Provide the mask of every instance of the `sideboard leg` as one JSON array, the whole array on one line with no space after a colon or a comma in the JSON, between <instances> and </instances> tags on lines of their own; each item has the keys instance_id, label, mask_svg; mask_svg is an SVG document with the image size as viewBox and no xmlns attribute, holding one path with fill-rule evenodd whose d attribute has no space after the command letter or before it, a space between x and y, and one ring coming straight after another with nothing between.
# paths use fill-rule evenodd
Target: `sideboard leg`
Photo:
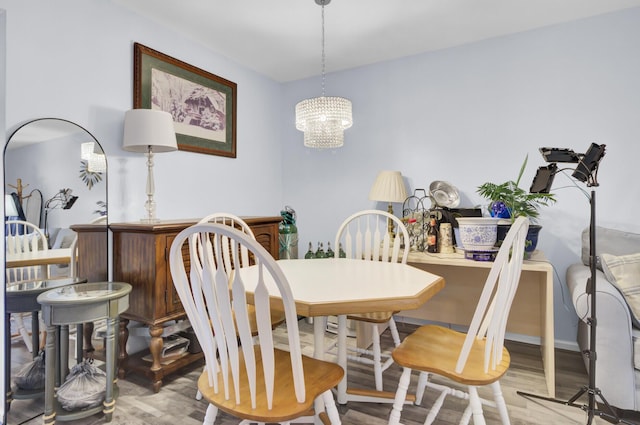
<instances>
[{"instance_id":1,"label":"sideboard leg","mask_svg":"<svg viewBox=\"0 0 640 425\"><path fill-rule=\"evenodd\" d=\"M87 357L92 357L93 353L95 349L93 346L92 339L94 328L94 322L88 322L83 324L83 332L82 336L78 335L77 334L78 341L82 337L83 339L85 353L87 354Z\"/></svg>"},{"instance_id":2,"label":"sideboard leg","mask_svg":"<svg viewBox=\"0 0 640 425\"><path fill-rule=\"evenodd\" d=\"M164 330L162 326L154 325L149 326L149 332L151 336L151 340L149 346L152 358L152 364L150 368L151 372L159 372L162 370L162 366L161 362L163 343L162 334ZM154 392L158 393L162 384L162 379L158 379L153 382L153 386Z\"/></svg>"},{"instance_id":3,"label":"sideboard leg","mask_svg":"<svg viewBox=\"0 0 640 425\"><path fill-rule=\"evenodd\" d=\"M128 326L129 320L124 318L120 318L119 323L119 332L118 337L119 339L118 344L119 348L118 359L118 376L120 379L124 379L126 375L126 364L128 357L127 348L126 350L129 335Z\"/></svg>"}]
</instances>

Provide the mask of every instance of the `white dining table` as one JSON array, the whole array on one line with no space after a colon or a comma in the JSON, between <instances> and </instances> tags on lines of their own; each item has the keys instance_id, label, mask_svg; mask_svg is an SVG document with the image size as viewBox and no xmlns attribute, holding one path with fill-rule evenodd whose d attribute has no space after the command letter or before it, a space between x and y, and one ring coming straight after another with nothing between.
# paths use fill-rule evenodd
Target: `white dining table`
<instances>
[{"instance_id":1,"label":"white dining table","mask_svg":"<svg viewBox=\"0 0 640 425\"><path fill-rule=\"evenodd\" d=\"M409 310L417 308L438 293L445 285L444 278L406 264L365 261L350 259L295 259L293 260L278 260L278 264L282 270L288 282L295 300L297 313L302 316L323 318L334 315L338 317L338 362L345 372L344 378L338 386L337 399L339 404L344 404L350 401L392 402L395 394L387 392L378 392L374 390L347 389L347 314ZM324 346L325 320L314 320L314 357L324 359ZM257 282L257 268L253 266L239 269L250 298L254 287L249 286ZM266 276L265 281L270 292L274 294L272 305L279 301L278 292L270 276Z\"/></svg>"}]
</instances>

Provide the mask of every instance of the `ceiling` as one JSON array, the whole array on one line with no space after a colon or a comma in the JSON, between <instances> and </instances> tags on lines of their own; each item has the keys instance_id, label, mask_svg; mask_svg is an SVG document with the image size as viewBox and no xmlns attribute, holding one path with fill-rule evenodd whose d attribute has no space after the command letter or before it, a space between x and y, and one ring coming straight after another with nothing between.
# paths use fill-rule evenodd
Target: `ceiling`
<instances>
[{"instance_id":1,"label":"ceiling","mask_svg":"<svg viewBox=\"0 0 640 425\"><path fill-rule=\"evenodd\" d=\"M428 51L436 50L611 12L632 7L640 7L640 0L334 0L325 7L326 55L326 72L342 70ZM321 7L311 0L112 0L124 7L145 16L195 40L231 60L281 82L291 81L321 74ZM148 46L161 50L161 46Z\"/></svg>"}]
</instances>

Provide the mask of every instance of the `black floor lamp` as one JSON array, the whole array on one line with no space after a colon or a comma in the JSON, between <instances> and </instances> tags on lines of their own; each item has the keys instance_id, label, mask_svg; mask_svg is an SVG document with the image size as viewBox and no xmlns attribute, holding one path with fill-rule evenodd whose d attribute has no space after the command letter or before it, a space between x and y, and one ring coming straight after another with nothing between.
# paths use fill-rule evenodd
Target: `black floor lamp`
<instances>
[{"instance_id":1,"label":"black floor lamp","mask_svg":"<svg viewBox=\"0 0 640 425\"><path fill-rule=\"evenodd\" d=\"M589 197L590 205L589 245L590 249L590 275L586 289L590 297L590 314L587 320L590 333L590 342L589 349L583 352L588 360L589 378L588 385L584 386L573 396L567 400L553 398L517 391L520 396L539 399L580 408L586 412L588 416L587 424L591 424L595 415L613 423L623 423L633 425L635 423L623 420L609 404L600 390L596 385L596 324L596 229L595 220L596 202L595 191L592 190ZM547 148L539 148L546 161L551 163L547 166L539 168L531 187L530 192L535 193L549 193L555 174L559 171L556 163L577 163L571 176L590 187L598 186L597 177L597 172L600 161L605 153L605 145L598 145L593 142L585 154L579 154L569 149ZM588 399L587 404L582 404L577 401L586 394Z\"/></svg>"},{"instance_id":2,"label":"black floor lamp","mask_svg":"<svg viewBox=\"0 0 640 425\"><path fill-rule=\"evenodd\" d=\"M72 190L67 188L66 189L62 189L51 198L45 202L44 207L44 232L48 242L49 240L48 217L49 211L55 209L59 208L64 209L70 209L78 198L78 196L71 195Z\"/></svg>"}]
</instances>

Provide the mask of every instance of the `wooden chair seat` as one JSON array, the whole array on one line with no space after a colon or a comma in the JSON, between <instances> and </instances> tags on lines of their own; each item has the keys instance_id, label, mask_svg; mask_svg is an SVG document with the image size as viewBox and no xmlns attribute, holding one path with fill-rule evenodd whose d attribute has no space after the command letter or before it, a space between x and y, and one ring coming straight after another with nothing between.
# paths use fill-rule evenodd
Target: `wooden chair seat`
<instances>
[{"instance_id":1,"label":"wooden chair seat","mask_svg":"<svg viewBox=\"0 0 640 425\"><path fill-rule=\"evenodd\" d=\"M433 373L443 376L466 385L488 385L500 379L506 372L510 364L510 355L504 346L502 352L502 359L494 370L490 368L486 373L484 369L485 339L475 339L472 346L467 362L461 374L455 371L458 358L467 334L450 329L435 325L424 325L405 338L392 354L394 361L401 366L421 371Z\"/></svg>"},{"instance_id":2,"label":"wooden chair seat","mask_svg":"<svg viewBox=\"0 0 640 425\"><path fill-rule=\"evenodd\" d=\"M259 393L256 402L256 408L252 408L247 376L244 364L244 355L240 354L240 377L241 387L240 392L241 404L236 404L233 395L226 401L223 390L216 394L208 382L208 372L204 371L198 381L198 388L206 400L220 409L234 416L244 419L260 422L285 422L306 415L313 407L314 400L324 392L336 386L345 373L337 364L302 356L306 396L304 403L297 403L294 391L291 361L289 351L275 349L275 373L276 381L275 386L280 390L274 393L273 408L269 411L264 393ZM264 388L264 376L259 365L256 380L257 388ZM258 345L254 350L257 362L261 364L261 355ZM222 389L223 385L221 374L218 375L218 382ZM235 392L232 382L229 388L230 395Z\"/></svg>"},{"instance_id":3,"label":"wooden chair seat","mask_svg":"<svg viewBox=\"0 0 640 425\"><path fill-rule=\"evenodd\" d=\"M382 323L382 324L386 323L392 319L395 312L388 311L386 312L375 312L371 313L351 314L346 317L352 320L357 320L369 323Z\"/></svg>"}]
</instances>

